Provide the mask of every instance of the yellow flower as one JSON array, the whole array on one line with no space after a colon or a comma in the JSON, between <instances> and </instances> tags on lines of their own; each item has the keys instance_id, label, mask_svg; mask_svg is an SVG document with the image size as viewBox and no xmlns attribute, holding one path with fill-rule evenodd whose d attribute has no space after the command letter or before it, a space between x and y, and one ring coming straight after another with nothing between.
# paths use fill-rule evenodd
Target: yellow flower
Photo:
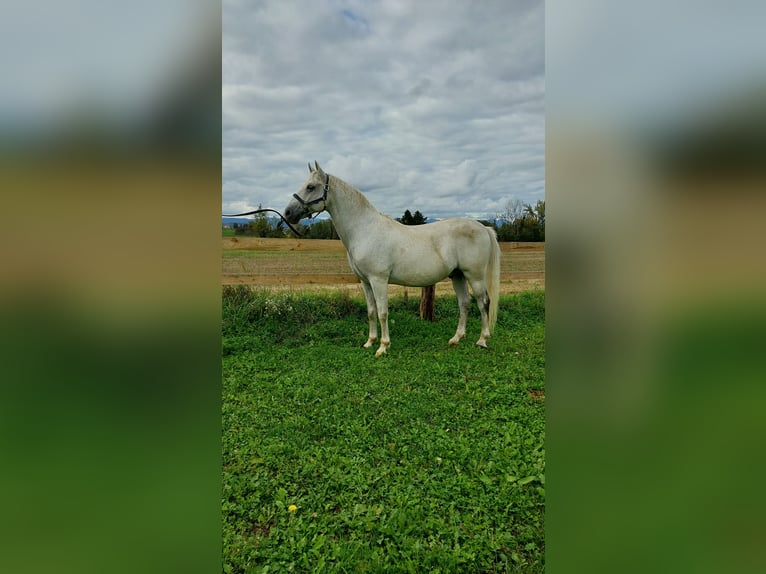
<instances>
[{"instance_id":1,"label":"yellow flower","mask_svg":"<svg viewBox=\"0 0 766 574\"><path fill-rule=\"evenodd\" d=\"M297 506L293 504L291 505L289 505L288 510L290 512L294 512L297 510Z\"/></svg>"}]
</instances>

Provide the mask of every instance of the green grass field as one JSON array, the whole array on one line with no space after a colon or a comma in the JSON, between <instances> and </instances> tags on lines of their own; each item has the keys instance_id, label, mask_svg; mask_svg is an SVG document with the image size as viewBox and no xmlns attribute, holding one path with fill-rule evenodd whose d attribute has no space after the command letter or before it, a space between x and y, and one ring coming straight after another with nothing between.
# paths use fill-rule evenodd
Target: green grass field
<instances>
[{"instance_id":1,"label":"green grass field","mask_svg":"<svg viewBox=\"0 0 766 574\"><path fill-rule=\"evenodd\" d=\"M487 351L474 346L480 324L477 308L472 307L467 338L455 349L446 345L458 322L455 297L437 298L435 324L418 319L417 298L392 300L390 314L392 344L387 356L375 360L373 350L362 349L367 327L365 303L342 292L311 294L254 292L242 287L223 289L223 535L224 573L269 572L542 572L544 568L545 443L544 410L544 293L534 292L501 298L497 330Z\"/></svg>"}]
</instances>

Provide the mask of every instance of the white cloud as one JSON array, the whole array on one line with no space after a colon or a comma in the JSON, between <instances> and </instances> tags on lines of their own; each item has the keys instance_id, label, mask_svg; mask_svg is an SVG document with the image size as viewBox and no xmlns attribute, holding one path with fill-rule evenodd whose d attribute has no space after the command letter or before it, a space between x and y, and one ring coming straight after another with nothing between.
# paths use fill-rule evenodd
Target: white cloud
<instances>
[{"instance_id":1,"label":"white cloud","mask_svg":"<svg viewBox=\"0 0 766 574\"><path fill-rule=\"evenodd\" d=\"M270 206L281 210L306 177L306 162L317 160L326 170L360 188L382 212L398 217L406 209L417 209L432 218L494 212L513 196L531 204L544 196L544 11L542 2L482 2L480 6L465 2L336 1L320 2L223 2L223 212L233 212L236 206Z\"/></svg>"}]
</instances>

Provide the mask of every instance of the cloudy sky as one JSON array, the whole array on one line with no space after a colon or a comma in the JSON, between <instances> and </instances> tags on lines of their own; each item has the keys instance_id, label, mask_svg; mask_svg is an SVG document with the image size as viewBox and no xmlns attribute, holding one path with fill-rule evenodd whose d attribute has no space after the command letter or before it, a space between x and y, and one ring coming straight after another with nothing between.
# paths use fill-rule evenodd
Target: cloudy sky
<instances>
[{"instance_id":1,"label":"cloudy sky","mask_svg":"<svg viewBox=\"0 0 766 574\"><path fill-rule=\"evenodd\" d=\"M357 187L384 213L397 218L407 209L418 210L430 217L465 216L483 218L501 212L507 201L514 198L533 204L544 197L544 5L542 1L512 0L473 2L373 0L280 1L223 0L223 213L234 213L257 208L259 204L281 210L308 175L307 162L317 160L324 169Z\"/></svg>"}]
</instances>

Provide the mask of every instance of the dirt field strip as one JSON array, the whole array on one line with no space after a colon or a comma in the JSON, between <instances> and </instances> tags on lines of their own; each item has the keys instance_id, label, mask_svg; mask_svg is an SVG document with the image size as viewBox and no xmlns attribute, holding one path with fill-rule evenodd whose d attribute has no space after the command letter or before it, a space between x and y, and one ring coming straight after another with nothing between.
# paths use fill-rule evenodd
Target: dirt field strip
<instances>
[{"instance_id":1,"label":"dirt field strip","mask_svg":"<svg viewBox=\"0 0 766 574\"><path fill-rule=\"evenodd\" d=\"M344 288L361 292L358 279L352 272L347 261L345 248L339 240L316 240L239 237L222 238L223 255L222 262L222 285L246 285L293 289ZM505 293L544 289L545 252L543 243L502 242L501 246L501 292ZM451 281L447 279L437 284L436 294L452 293ZM406 288L392 285L389 290L393 294L407 292L412 294L420 292L417 288Z\"/></svg>"}]
</instances>

